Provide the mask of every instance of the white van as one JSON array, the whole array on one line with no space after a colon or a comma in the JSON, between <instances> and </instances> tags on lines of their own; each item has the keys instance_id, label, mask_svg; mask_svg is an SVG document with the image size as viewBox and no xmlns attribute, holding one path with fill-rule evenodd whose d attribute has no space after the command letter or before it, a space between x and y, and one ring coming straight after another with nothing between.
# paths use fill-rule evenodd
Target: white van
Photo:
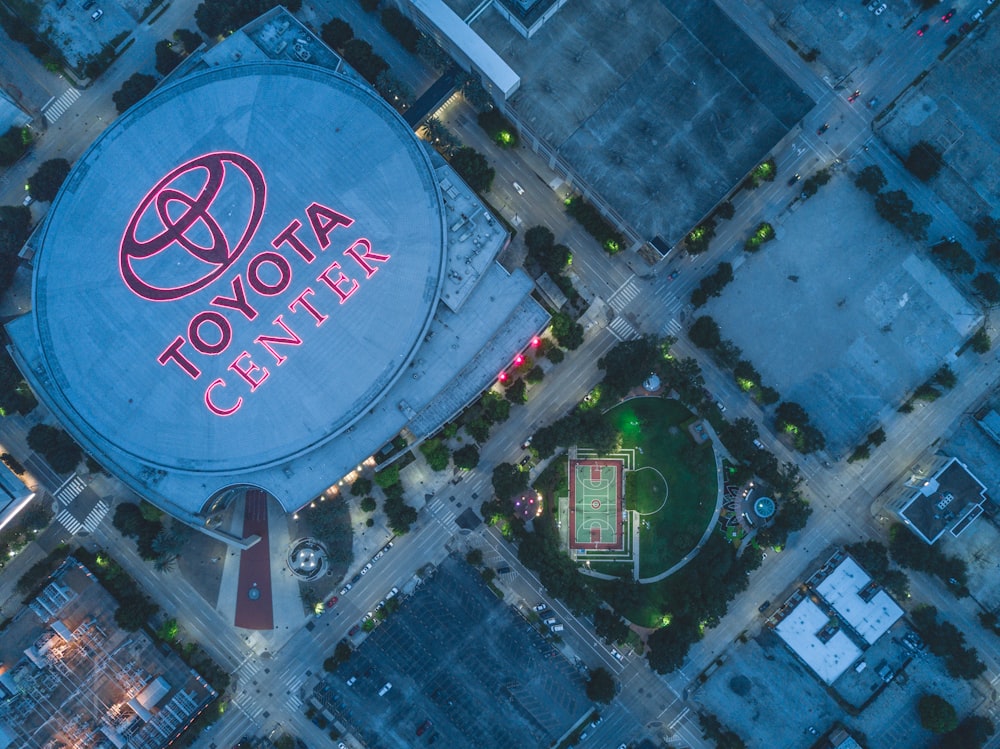
<instances>
[{"instance_id":1,"label":"white van","mask_svg":"<svg viewBox=\"0 0 1000 749\"><path fill-rule=\"evenodd\" d=\"M551 632L559 632L564 631L564 625L560 624L555 624L550 627Z\"/></svg>"},{"instance_id":2,"label":"white van","mask_svg":"<svg viewBox=\"0 0 1000 749\"><path fill-rule=\"evenodd\" d=\"M384 696L387 692L391 690L392 686L388 681L378 692L378 696Z\"/></svg>"}]
</instances>

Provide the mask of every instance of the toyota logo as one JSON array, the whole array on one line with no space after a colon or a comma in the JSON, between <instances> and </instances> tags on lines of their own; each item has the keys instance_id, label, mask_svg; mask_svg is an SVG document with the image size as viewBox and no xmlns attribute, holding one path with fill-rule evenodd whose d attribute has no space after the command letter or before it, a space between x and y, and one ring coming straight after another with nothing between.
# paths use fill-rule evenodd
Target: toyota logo
<instances>
[{"instance_id":1,"label":"toyota logo","mask_svg":"<svg viewBox=\"0 0 1000 749\"><path fill-rule=\"evenodd\" d=\"M171 301L183 298L206 287L227 271L246 249L258 229L264 213L266 187L262 171L251 159L239 153L217 152L197 157L174 169L152 188L140 203L130 220L121 241L119 264L121 275L127 287L138 296L151 301ZM247 200L237 202L249 205L244 228L234 244L226 235L212 211L213 205L225 185L228 198L234 191L245 191ZM233 175L235 170L245 181L234 185L232 180L226 184L227 175ZM157 261L151 259L169 251L170 255ZM141 225L144 238L136 237ZM165 285L168 279L177 285Z\"/></svg>"}]
</instances>

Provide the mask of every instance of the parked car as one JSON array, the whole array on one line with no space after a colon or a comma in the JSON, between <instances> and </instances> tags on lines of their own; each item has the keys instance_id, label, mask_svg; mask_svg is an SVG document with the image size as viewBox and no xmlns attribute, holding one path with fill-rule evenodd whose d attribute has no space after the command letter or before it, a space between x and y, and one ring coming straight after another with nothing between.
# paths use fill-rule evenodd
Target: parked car
<instances>
[{"instance_id":1,"label":"parked car","mask_svg":"<svg viewBox=\"0 0 1000 749\"><path fill-rule=\"evenodd\" d=\"M533 607L534 612L539 612L544 611L547 607L548 606L544 603L539 603Z\"/></svg>"},{"instance_id":2,"label":"parked car","mask_svg":"<svg viewBox=\"0 0 1000 749\"><path fill-rule=\"evenodd\" d=\"M771 603L768 599L762 605L758 607L758 612L762 613L767 610Z\"/></svg>"},{"instance_id":3,"label":"parked car","mask_svg":"<svg viewBox=\"0 0 1000 749\"><path fill-rule=\"evenodd\" d=\"M103 16L104 12L102 9L96 9L91 15L92 20L96 22Z\"/></svg>"},{"instance_id":4,"label":"parked car","mask_svg":"<svg viewBox=\"0 0 1000 749\"><path fill-rule=\"evenodd\" d=\"M30 194L26 194L26 195L21 204L26 207L31 205L34 201L34 198Z\"/></svg>"},{"instance_id":5,"label":"parked car","mask_svg":"<svg viewBox=\"0 0 1000 749\"><path fill-rule=\"evenodd\" d=\"M341 590L339 594L341 596L343 596L353 587L351 583L347 583Z\"/></svg>"},{"instance_id":6,"label":"parked car","mask_svg":"<svg viewBox=\"0 0 1000 749\"><path fill-rule=\"evenodd\" d=\"M793 185L801 179L800 174L797 173L790 177L787 184L790 186Z\"/></svg>"},{"instance_id":7,"label":"parked car","mask_svg":"<svg viewBox=\"0 0 1000 749\"><path fill-rule=\"evenodd\" d=\"M350 630L348 632L348 636L352 636L356 634L361 628L361 625L357 624L353 626L352 626Z\"/></svg>"},{"instance_id":8,"label":"parked car","mask_svg":"<svg viewBox=\"0 0 1000 749\"><path fill-rule=\"evenodd\" d=\"M623 661L623 656L616 648L612 648L611 653L614 658L619 661Z\"/></svg>"},{"instance_id":9,"label":"parked car","mask_svg":"<svg viewBox=\"0 0 1000 749\"><path fill-rule=\"evenodd\" d=\"M753 442L754 447L755 447L760 450L764 450L765 449L765 445L758 439L754 439Z\"/></svg>"},{"instance_id":10,"label":"parked car","mask_svg":"<svg viewBox=\"0 0 1000 749\"><path fill-rule=\"evenodd\" d=\"M557 621L554 617L550 617L543 620L543 623L548 626L551 626L557 623Z\"/></svg>"},{"instance_id":11,"label":"parked car","mask_svg":"<svg viewBox=\"0 0 1000 749\"><path fill-rule=\"evenodd\" d=\"M336 596L332 596L329 600L326 601L326 608L329 609L336 605L340 599Z\"/></svg>"}]
</instances>

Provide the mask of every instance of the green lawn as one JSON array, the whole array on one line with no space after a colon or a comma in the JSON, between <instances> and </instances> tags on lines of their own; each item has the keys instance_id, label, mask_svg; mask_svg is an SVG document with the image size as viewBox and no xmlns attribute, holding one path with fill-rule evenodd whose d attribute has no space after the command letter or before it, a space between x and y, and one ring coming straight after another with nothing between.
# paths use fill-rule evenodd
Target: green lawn
<instances>
[{"instance_id":1,"label":"green lawn","mask_svg":"<svg viewBox=\"0 0 1000 749\"><path fill-rule=\"evenodd\" d=\"M650 528L640 527L640 576L647 577L665 571L693 549L713 517L718 489L713 450L710 444L696 446L683 425L693 417L679 402L658 398L632 399L609 411L607 416L615 421L622 435L622 448L641 448L642 453L636 452L636 468L648 466L656 469L668 482L668 500L663 508L663 483L653 470L642 470L626 474L626 507L646 513L641 519L649 523Z\"/></svg>"}]
</instances>

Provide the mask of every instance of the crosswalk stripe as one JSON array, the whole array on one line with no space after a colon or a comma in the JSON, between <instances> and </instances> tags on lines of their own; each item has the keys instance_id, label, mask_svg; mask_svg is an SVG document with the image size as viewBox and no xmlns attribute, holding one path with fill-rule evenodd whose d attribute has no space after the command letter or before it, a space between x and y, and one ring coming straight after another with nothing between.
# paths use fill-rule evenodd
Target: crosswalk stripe
<instances>
[{"instance_id":1,"label":"crosswalk stripe","mask_svg":"<svg viewBox=\"0 0 1000 749\"><path fill-rule=\"evenodd\" d=\"M72 105L76 100L80 98L81 93L78 89L71 87L48 106L45 109L43 113L46 120L49 124L54 124Z\"/></svg>"},{"instance_id":2,"label":"crosswalk stripe","mask_svg":"<svg viewBox=\"0 0 1000 749\"><path fill-rule=\"evenodd\" d=\"M55 494L58 500L64 505L68 506L87 486L86 481L74 474L56 490Z\"/></svg>"},{"instance_id":3,"label":"crosswalk stripe","mask_svg":"<svg viewBox=\"0 0 1000 749\"><path fill-rule=\"evenodd\" d=\"M625 319L621 317L616 317L611 323L608 328L616 338L623 341L628 340L633 340L639 336L631 324Z\"/></svg>"},{"instance_id":4,"label":"crosswalk stripe","mask_svg":"<svg viewBox=\"0 0 1000 749\"><path fill-rule=\"evenodd\" d=\"M75 535L84 525L79 521L67 510L63 510L57 517L57 519L66 529L71 535Z\"/></svg>"},{"instance_id":5,"label":"crosswalk stripe","mask_svg":"<svg viewBox=\"0 0 1000 749\"><path fill-rule=\"evenodd\" d=\"M102 501L98 502L85 519L82 525L88 532L93 533L97 528L110 509L108 505Z\"/></svg>"},{"instance_id":6,"label":"crosswalk stripe","mask_svg":"<svg viewBox=\"0 0 1000 749\"><path fill-rule=\"evenodd\" d=\"M639 290L631 278L625 284L613 293L608 302L612 309L619 313L633 300L639 295Z\"/></svg>"}]
</instances>

